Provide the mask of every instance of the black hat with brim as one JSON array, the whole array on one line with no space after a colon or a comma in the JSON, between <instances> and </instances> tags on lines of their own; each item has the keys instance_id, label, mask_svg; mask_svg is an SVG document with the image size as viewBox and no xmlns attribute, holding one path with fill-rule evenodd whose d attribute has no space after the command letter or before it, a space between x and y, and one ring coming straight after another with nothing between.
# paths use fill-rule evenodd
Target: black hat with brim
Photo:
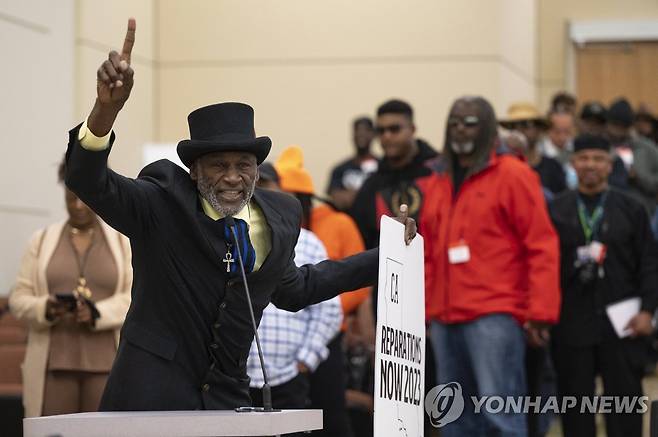
<instances>
[{"instance_id":1,"label":"black hat with brim","mask_svg":"<svg viewBox=\"0 0 658 437\"><path fill-rule=\"evenodd\" d=\"M621 98L613 102L610 107L608 111L608 122L626 127L630 127L633 123L634 117L634 113L630 104L625 98Z\"/></svg>"},{"instance_id":2,"label":"black hat with brim","mask_svg":"<svg viewBox=\"0 0 658 437\"><path fill-rule=\"evenodd\" d=\"M608 118L608 113L606 109L600 102L593 101L585 104L582 109L580 116L581 120L595 120L601 123L605 123Z\"/></svg>"},{"instance_id":3,"label":"black hat with brim","mask_svg":"<svg viewBox=\"0 0 658 437\"><path fill-rule=\"evenodd\" d=\"M205 154L219 152L241 152L254 154L259 165L267 158L271 148L271 139L267 137L256 137L254 127L254 110L247 104L230 102L212 105L200 108L189 114L188 119L190 134L190 139L179 141L177 148L177 152L182 162L189 168L196 159Z\"/></svg>"}]
</instances>

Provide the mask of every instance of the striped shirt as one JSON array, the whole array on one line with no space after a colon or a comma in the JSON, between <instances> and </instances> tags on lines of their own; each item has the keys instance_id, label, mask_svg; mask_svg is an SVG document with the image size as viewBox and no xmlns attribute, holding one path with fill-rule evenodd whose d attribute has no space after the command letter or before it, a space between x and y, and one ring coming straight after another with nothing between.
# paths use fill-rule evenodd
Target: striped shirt
<instances>
[{"instance_id":1,"label":"striped shirt","mask_svg":"<svg viewBox=\"0 0 658 437\"><path fill-rule=\"evenodd\" d=\"M313 372L328 355L327 343L338 333L342 319L342 313L339 297L334 298L308 307L295 313L281 310L270 304L265 308L258 330L269 380L270 386L277 386L289 381L298 375L297 363L301 362ZM328 258L324 245L312 232L301 229L295 252L295 265L315 264ZM260 388L264 384L255 339L252 344L247 364L247 372L251 379L250 387Z\"/></svg>"}]
</instances>

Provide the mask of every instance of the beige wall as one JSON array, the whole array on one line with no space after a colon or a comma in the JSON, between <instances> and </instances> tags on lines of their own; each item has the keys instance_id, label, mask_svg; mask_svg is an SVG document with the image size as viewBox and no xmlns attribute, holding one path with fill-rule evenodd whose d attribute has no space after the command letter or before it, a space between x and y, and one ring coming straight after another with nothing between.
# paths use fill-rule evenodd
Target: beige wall
<instances>
[{"instance_id":1,"label":"beige wall","mask_svg":"<svg viewBox=\"0 0 658 437\"><path fill-rule=\"evenodd\" d=\"M539 62L538 67L539 79L537 84L540 106L547 109L551 97L555 92L563 89L576 90L569 89L570 79L567 75L567 57L571 43L568 37L568 22L575 20L653 20L658 19L658 0L538 0L539 19L538 26L538 56Z\"/></svg>"},{"instance_id":2,"label":"beige wall","mask_svg":"<svg viewBox=\"0 0 658 437\"><path fill-rule=\"evenodd\" d=\"M56 184L57 166L63 155L67 139L67 131L72 124L74 84L73 80L74 1L23 0L11 2L0 1L0 51L4 60L0 78L2 85L0 113L0 162L2 166L0 173L0 295L6 294L14 280L28 237L38 228L62 217L64 213L62 188Z\"/></svg>"},{"instance_id":3,"label":"beige wall","mask_svg":"<svg viewBox=\"0 0 658 437\"><path fill-rule=\"evenodd\" d=\"M156 137L155 124L157 100L156 62L155 51L156 42L155 0L115 0L111 2L96 0L76 0L76 22L77 26L75 52L76 56L76 78L75 111L76 123L85 119L94 103L96 95L96 72L100 65L107 57L110 50L120 51L124 40L128 18L133 16L137 21L137 37L133 52L132 63L136 71L135 79L136 83L129 102L119 116L114 128L118 138L111 156L110 163L118 172L135 177L141 168L141 145L151 141Z\"/></svg>"},{"instance_id":4,"label":"beige wall","mask_svg":"<svg viewBox=\"0 0 658 437\"><path fill-rule=\"evenodd\" d=\"M408 0L335 0L331 2L300 0L119 0L111 2L96 0L5 0L0 3L0 45L12 68L2 69L4 103L0 119L3 148L0 193L0 245L0 294L5 293L13 279L25 241L32 230L64 216L61 188L54 184L56 165L64 150L67 130L86 116L95 99L95 73L110 49L121 47L128 16L137 18L137 40L133 54L136 82L132 97L116 123L117 140L110 162L120 172L134 177L141 167L142 144L153 142L174 143L188 136L186 117L191 110L210 103L233 100L248 102L255 107L257 133L273 137L275 158L285 144L302 144L319 193L323 191L330 166L351 152L350 123L354 116L373 113L378 104L391 97L405 98L415 107L418 134L440 148L446 113L452 100L463 94L482 94L490 100L501 115L513 100L537 101L544 110L552 92L566 87L567 22L573 19L658 19L658 3L654 0Z\"/></svg>"},{"instance_id":5,"label":"beige wall","mask_svg":"<svg viewBox=\"0 0 658 437\"><path fill-rule=\"evenodd\" d=\"M160 111L158 122L158 140L171 143L187 136L186 115L194 108L219 101L236 100L248 102L255 108L257 132L273 137L274 157L288 144L302 144L318 191L323 190L330 165L351 153L350 122L354 116L374 113L378 104L391 97L405 98L415 107L419 135L440 147L446 111L453 98L467 93L487 96L500 111L513 99L535 100L534 44L535 2L530 0L468 0L456 2L425 0L401 2L368 0L354 1L311 2L304 0L284 0L265 2L256 0L186 1L165 0L158 3Z\"/></svg>"}]
</instances>

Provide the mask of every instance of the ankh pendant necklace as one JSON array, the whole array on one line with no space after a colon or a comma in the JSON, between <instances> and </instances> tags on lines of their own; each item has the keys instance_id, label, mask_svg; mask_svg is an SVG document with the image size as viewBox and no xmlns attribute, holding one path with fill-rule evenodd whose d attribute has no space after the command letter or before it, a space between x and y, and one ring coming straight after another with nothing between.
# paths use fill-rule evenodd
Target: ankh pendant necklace
<instances>
[{"instance_id":1,"label":"ankh pendant necklace","mask_svg":"<svg viewBox=\"0 0 658 437\"><path fill-rule=\"evenodd\" d=\"M231 272L231 264L235 262L235 260L232 255L231 250L231 245L227 243L227 251L225 255L225 258L221 261L225 263L226 263L226 272L229 273Z\"/></svg>"},{"instance_id":2,"label":"ankh pendant necklace","mask_svg":"<svg viewBox=\"0 0 658 437\"><path fill-rule=\"evenodd\" d=\"M86 267L90 252L94 245L96 240L95 237L94 228L91 228L88 232L91 237L91 241L81 258L73 242L73 236L76 235L83 234L81 230L72 226L69 240L75 257L78 270L78 281L76 286L73 291L74 296L90 299L92 295L92 292L88 286L84 271Z\"/></svg>"}]
</instances>

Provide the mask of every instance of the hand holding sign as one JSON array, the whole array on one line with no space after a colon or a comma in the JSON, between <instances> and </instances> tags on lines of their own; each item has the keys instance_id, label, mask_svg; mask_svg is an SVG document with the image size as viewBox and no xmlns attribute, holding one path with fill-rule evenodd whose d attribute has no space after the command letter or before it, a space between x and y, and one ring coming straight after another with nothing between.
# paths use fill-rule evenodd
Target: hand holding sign
<instances>
[{"instance_id":1,"label":"hand holding sign","mask_svg":"<svg viewBox=\"0 0 658 437\"><path fill-rule=\"evenodd\" d=\"M425 326L424 263L424 252L422 235L416 238L416 225L413 219L408 218L408 207L402 204L399 216L394 220L389 217L382 217L380 223L379 263L375 365L375 400L374 435L381 437L419 436L423 434Z\"/></svg>"},{"instance_id":2,"label":"hand holding sign","mask_svg":"<svg viewBox=\"0 0 658 437\"><path fill-rule=\"evenodd\" d=\"M402 204L400 207L399 215L394 219L405 226L404 238L406 246L407 244L408 246L416 235L417 231L417 227L416 223L414 219L408 217L408 207L406 204Z\"/></svg>"}]
</instances>

